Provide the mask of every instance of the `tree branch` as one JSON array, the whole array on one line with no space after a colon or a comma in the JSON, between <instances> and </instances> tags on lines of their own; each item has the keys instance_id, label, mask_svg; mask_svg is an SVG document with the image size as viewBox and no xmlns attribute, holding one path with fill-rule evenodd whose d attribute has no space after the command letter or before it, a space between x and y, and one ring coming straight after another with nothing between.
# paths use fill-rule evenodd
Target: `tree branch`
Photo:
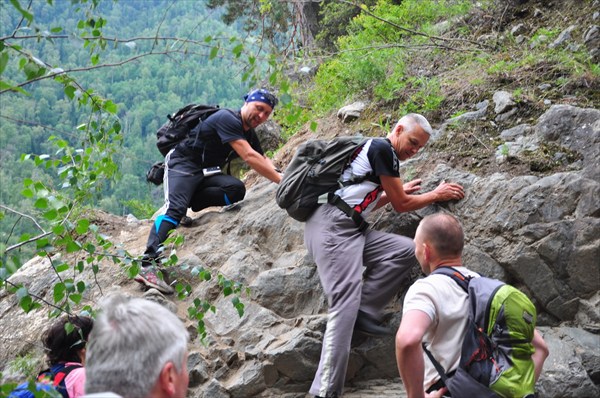
<instances>
[{"instance_id":1,"label":"tree branch","mask_svg":"<svg viewBox=\"0 0 600 398\"><path fill-rule=\"evenodd\" d=\"M455 42L464 42L468 43L473 44L480 47L490 47L482 43L468 39L443 37L431 35L421 32L407 28L401 26L391 21L382 18L376 15L360 5L347 0L339 0L340 2L359 8L363 12L368 15L382 22L390 25L400 30L411 34L416 36L420 36L428 38L431 41L437 46L440 46L434 41ZM445 46L444 46L444 48L450 48Z\"/></svg>"},{"instance_id":2,"label":"tree branch","mask_svg":"<svg viewBox=\"0 0 600 398\"><path fill-rule=\"evenodd\" d=\"M71 312L67 311L63 308L60 307L53 304L41 297L28 291L28 295L32 297L37 300L38 300L44 303L49 306L54 308L69 315L72 315ZM3 281L9 285L13 287L18 289L20 286L17 285L8 280Z\"/></svg>"},{"instance_id":3,"label":"tree branch","mask_svg":"<svg viewBox=\"0 0 600 398\"><path fill-rule=\"evenodd\" d=\"M162 40L167 42L172 41L176 43L190 43L198 46L211 48L211 45L203 41L188 39L183 39L179 37L161 37L157 36L153 37L142 36L124 39L120 39L116 37L106 37L102 36L92 37L83 36L78 38L83 40L94 41L104 40L108 42L121 43L128 43L138 41L157 41ZM18 40L37 39L43 38L46 39L71 39L74 37L70 35L28 35L18 36L14 35L0 37L0 41L6 41L10 39ZM226 38L214 38L218 40ZM6 42L7 47L11 45Z\"/></svg>"},{"instance_id":4,"label":"tree branch","mask_svg":"<svg viewBox=\"0 0 600 398\"><path fill-rule=\"evenodd\" d=\"M3 253L7 253L15 249L45 237L52 234L52 232L46 232L37 222L33 217L19 212L13 209L7 207L3 205L0 205L3 208L14 213L30 219L34 222L43 233L27 240L13 245L5 249ZM69 217L75 207L74 205L69 211L65 217L60 224L64 224Z\"/></svg>"},{"instance_id":5,"label":"tree branch","mask_svg":"<svg viewBox=\"0 0 600 398\"><path fill-rule=\"evenodd\" d=\"M56 275L62 284L63 282L63 281L60 275L56 269L56 267L55 267L52 259L50 255L51 254L46 253L46 256L50 263L50 265Z\"/></svg>"},{"instance_id":6,"label":"tree branch","mask_svg":"<svg viewBox=\"0 0 600 398\"><path fill-rule=\"evenodd\" d=\"M53 78L60 75L77 72L87 71L104 68L111 67L121 66L125 64L147 56L154 55L164 55L169 54L174 52L176 53L180 51L165 51L167 52L155 53L149 53L141 54L119 62L107 64L96 65L87 67L75 68L54 72L35 78L29 80L25 82L19 84L14 87L23 87L37 81ZM14 91L13 88L7 88L9 89L0 90L0 94L2 94L10 91Z\"/></svg>"},{"instance_id":7,"label":"tree branch","mask_svg":"<svg viewBox=\"0 0 600 398\"><path fill-rule=\"evenodd\" d=\"M2 208L13 213L17 214L21 216L29 219L42 231L44 235L48 234L42 227L32 216L25 214L1 204L0 203L0 208Z\"/></svg>"},{"instance_id":8,"label":"tree branch","mask_svg":"<svg viewBox=\"0 0 600 398\"><path fill-rule=\"evenodd\" d=\"M127 59L117 62L78 68L73 68L50 73L28 80L13 87L2 90L0 90L0 95L14 90L15 87L23 87L37 81L53 78L57 76L70 73L88 71L97 69L122 66L123 65L148 56L179 54L189 55L192 54L207 56L203 54L178 50L167 50L160 52L151 52L137 55Z\"/></svg>"}]
</instances>

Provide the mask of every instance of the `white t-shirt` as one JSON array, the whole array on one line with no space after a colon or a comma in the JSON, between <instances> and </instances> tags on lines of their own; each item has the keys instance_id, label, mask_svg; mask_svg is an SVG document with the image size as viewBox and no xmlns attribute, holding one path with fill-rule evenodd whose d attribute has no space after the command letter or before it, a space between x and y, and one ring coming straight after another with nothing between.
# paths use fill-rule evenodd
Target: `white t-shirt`
<instances>
[{"instance_id":1,"label":"white t-shirt","mask_svg":"<svg viewBox=\"0 0 600 398\"><path fill-rule=\"evenodd\" d=\"M342 174L342 181L346 181L350 180L352 176L364 176L369 175L370 177L361 183L349 185L345 187L338 189L335 193L341 197L346 203L365 216L373 209L380 198L383 191L379 177L382 175L395 177L399 177L399 161L388 139L376 138L367 141L351 162L347 169Z\"/></svg>"},{"instance_id":2,"label":"white t-shirt","mask_svg":"<svg viewBox=\"0 0 600 398\"><path fill-rule=\"evenodd\" d=\"M435 274L416 281L408 290L404 300L403 314L411 310L419 310L427 314L433 322L425 333L423 339L427 347L439 363L443 366L447 373L456 369L459 365L461 348L468 319L468 296L454 280L445 275ZM441 378L424 352L425 369L424 382L424 390L426 390ZM453 267L466 276L480 277L477 273L468 270L464 267Z\"/></svg>"}]
</instances>

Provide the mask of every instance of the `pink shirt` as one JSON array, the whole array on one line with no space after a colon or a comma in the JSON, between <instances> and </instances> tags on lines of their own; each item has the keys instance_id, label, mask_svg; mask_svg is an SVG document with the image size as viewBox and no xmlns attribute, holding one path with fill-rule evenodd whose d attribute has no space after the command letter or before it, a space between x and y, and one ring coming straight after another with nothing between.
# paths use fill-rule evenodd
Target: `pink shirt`
<instances>
[{"instance_id":1,"label":"pink shirt","mask_svg":"<svg viewBox=\"0 0 600 398\"><path fill-rule=\"evenodd\" d=\"M70 398L77 398L84 395L84 390L86 377L85 372L85 368L81 367L73 370L66 376L65 381L67 392ZM73 365L78 363L72 362L66 362L65 366Z\"/></svg>"}]
</instances>

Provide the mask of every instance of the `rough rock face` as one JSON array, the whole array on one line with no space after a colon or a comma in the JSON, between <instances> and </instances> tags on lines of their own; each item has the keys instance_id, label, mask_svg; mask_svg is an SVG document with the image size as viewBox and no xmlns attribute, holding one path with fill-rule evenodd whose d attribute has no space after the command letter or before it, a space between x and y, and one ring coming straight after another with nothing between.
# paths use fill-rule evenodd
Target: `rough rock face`
<instances>
[{"instance_id":1,"label":"rough rock face","mask_svg":"<svg viewBox=\"0 0 600 398\"><path fill-rule=\"evenodd\" d=\"M541 397L597 397L600 393L600 262L600 111L557 105L549 108L534 125L523 125L501 136L508 140L526 137L540 144L553 143L580 156L567 171L544 176L496 174L480 176L442 164L433 165L434 157L426 151L418 158L406 164L406 168L428 165L418 177L423 179L423 190L428 191L444 180L464 184L467 195L463 201L431 206L416 212L397 214L388 207L372 215L372 228L412 236L420 219L425 215L437 211L450 211L462 220L466 233L465 263L472 269L514 284L530 296L538 308L540 326L551 352L538 386ZM208 209L195 215L194 226L177 230L187 238L178 255L184 267L172 270L172 278L194 282L195 289L184 302L171 297L183 319L193 298L213 299L217 310L205 318L210 335L205 345L194 339L190 347L190 397L305 397L317 365L325 322L326 307L315 266L303 246L303 225L287 216L274 202L275 185L259 179L238 208L224 212L219 209ZM47 323L46 309L25 314L19 309L14 296L0 292L1 365L19 354L38 350L38 336ZM392 338L356 341L350 357L347 386L382 379L381 384L399 390ZM142 253L150 222L98 214L97 225L132 253ZM229 298L219 296L214 284L198 283L187 268L199 265L222 274L250 288L250 296L244 299L245 313L240 319ZM91 288L86 300L93 303L112 291L142 294L117 266L107 262L101 265L97 286ZM49 268L47 260L35 259L13 276L13 282L26 281L31 292L52 301L51 283L58 278ZM399 325L401 301L401 296L388 307L390 324ZM93 275L84 273L82 278L94 286ZM279 156L289 156L292 148L283 148ZM380 389L371 396L388 396ZM296 145L301 136L287 145Z\"/></svg>"}]
</instances>

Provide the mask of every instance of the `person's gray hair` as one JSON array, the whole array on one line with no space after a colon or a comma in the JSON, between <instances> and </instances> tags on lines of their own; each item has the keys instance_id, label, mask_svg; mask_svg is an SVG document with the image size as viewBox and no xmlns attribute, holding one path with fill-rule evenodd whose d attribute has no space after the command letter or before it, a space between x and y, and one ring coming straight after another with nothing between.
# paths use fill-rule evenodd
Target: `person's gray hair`
<instances>
[{"instance_id":1,"label":"person's gray hair","mask_svg":"<svg viewBox=\"0 0 600 398\"><path fill-rule=\"evenodd\" d=\"M172 361L178 373L182 371L187 350L189 335L184 325L176 315L158 303L140 298L131 298L120 294L111 296L102 303L102 308L96 320L88 343L86 355L86 394L111 391L127 398L142 398L148 395L158 379L160 373L165 364Z\"/></svg>"},{"instance_id":2,"label":"person's gray hair","mask_svg":"<svg viewBox=\"0 0 600 398\"><path fill-rule=\"evenodd\" d=\"M433 129L428 121L423 115L415 113L410 113L400 118L396 126L401 124L410 131L414 129L418 125L421 129L421 130L430 136L433 134Z\"/></svg>"}]
</instances>

